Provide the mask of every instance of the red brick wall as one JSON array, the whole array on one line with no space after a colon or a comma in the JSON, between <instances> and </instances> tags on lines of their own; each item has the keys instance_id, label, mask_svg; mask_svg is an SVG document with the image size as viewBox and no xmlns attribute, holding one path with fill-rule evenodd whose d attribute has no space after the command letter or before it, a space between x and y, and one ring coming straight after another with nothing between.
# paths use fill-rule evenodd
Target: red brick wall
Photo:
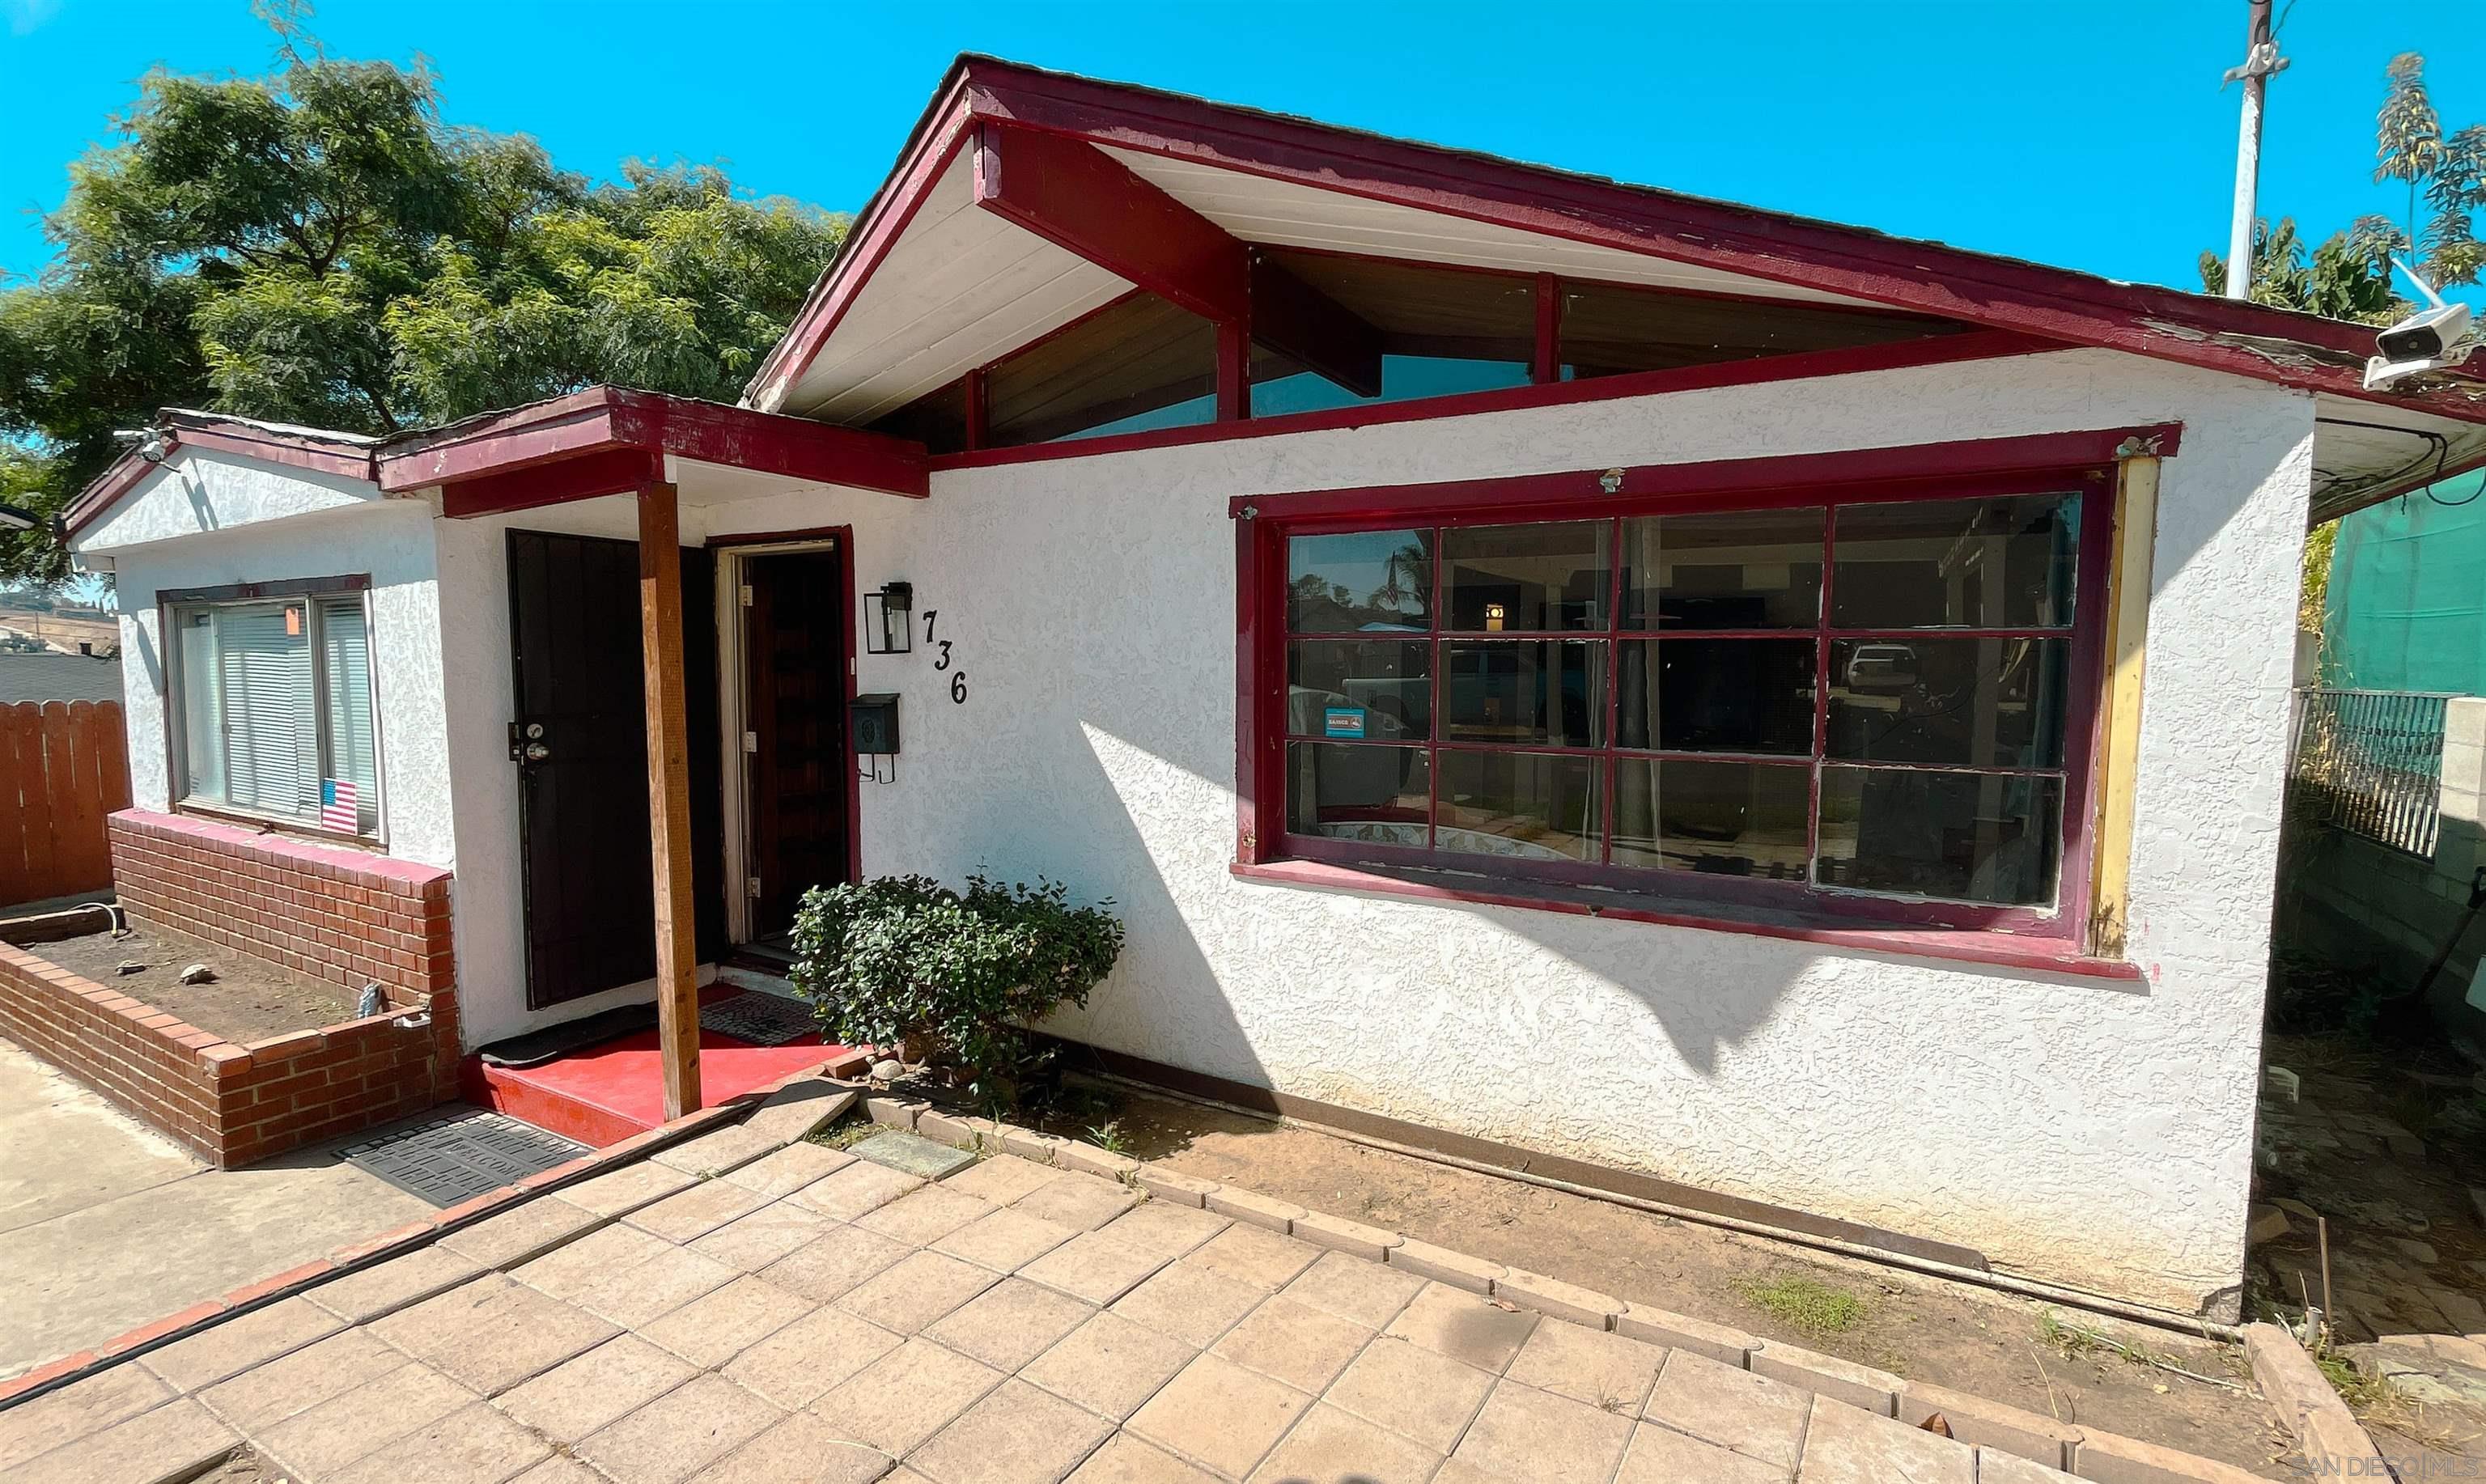
<instances>
[{"instance_id":1,"label":"red brick wall","mask_svg":"<svg viewBox=\"0 0 2486 1484\"><path fill-rule=\"evenodd\" d=\"M222 1167L246 1164L431 1107L455 1096L459 1043L447 870L188 817L129 810L107 821L119 899L137 916L339 986L349 997L373 981L383 986L385 1013L244 1045L235 1044L17 948L0 945L0 1032L69 1072ZM396 1024L415 1014L428 1017L419 1026Z\"/></svg>"},{"instance_id":2,"label":"red brick wall","mask_svg":"<svg viewBox=\"0 0 2486 1484\"><path fill-rule=\"evenodd\" d=\"M434 994L428 1024L399 1026L417 1012L404 1009L239 1046L15 947L0 944L0 1033L84 1082L221 1168L244 1165L429 1108L454 1096L458 1051L452 992Z\"/></svg>"},{"instance_id":3,"label":"red brick wall","mask_svg":"<svg viewBox=\"0 0 2486 1484\"><path fill-rule=\"evenodd\" d=\"M115 884L122 902L139 916L354 991L376 980L394 1006L417 1007L455 986L448 870L188 817L127 810L109 817Z\"/></svg>"}]
</instances>

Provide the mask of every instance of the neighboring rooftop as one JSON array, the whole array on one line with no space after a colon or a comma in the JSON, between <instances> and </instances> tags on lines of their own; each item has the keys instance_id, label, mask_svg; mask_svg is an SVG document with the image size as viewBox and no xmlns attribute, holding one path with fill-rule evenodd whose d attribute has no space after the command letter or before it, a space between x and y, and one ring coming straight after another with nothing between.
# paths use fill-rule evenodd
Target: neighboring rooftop
<instances>
[{"instance_id":1,"label":"neighboring rooftop","mask_svg":"<svg viewBox=\"0 0 2486 1484\"><path fill-rule=\"evenodd\" d=\"M67 701L121 701L123 698L122 671L118 658L98 658L74 654L0 652L0 704Z\"/></svg>"}]
</instances>

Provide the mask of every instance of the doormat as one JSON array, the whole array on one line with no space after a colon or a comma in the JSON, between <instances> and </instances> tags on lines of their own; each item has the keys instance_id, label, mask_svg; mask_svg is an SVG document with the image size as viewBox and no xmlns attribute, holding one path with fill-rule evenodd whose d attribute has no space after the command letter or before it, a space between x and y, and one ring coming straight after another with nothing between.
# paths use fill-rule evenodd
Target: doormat
<instances>
[{"instance_id":1,"label":"doormat","mask_svg":"<svg viewBox=\"0 0 2486 1484\"><path fill-rule=\"evenodd\" d=\"M748 991L703 1005L699 1017L703 1030L760 1046L779 1047L815 1032L819 1026L809 1003L763 991Z\"/></svg>"},{"instance_id":2,"label":"doormat","mask_svg":"<svg viewBox=\"0 0 2486 1484\"><path fill-rule=\"evenodd\" d=\"M476 1112L441 1117L347 1147L341 1152L353 1166L443 1209L591 1153L586 1146L492 1112Z\"/></svg>"},{"instance_id":3,"label":"doormat","mask_svg":"<svg viewBox=\"0 0 2486 1484\"><path fill-rule=\"evenodd\" d=\"M478 1058L491 1066L521 1068L541 1064L584 1047L655 1028L658 1014L652 1004L618 1008L487 1044L477 1051Z\"/></svg>"}]
</instances>

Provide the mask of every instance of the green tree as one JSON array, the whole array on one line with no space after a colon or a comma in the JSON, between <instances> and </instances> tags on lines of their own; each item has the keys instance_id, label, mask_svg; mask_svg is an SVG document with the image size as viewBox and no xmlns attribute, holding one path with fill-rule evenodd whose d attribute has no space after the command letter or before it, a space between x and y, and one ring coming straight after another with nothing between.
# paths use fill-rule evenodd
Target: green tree
<instances>
[{"instance_id":1,"label":"green tree","mask_svg":"<svg viewBox=\"0 0 2486 1484\"><path fill-rule=\"evenodd\" d=\"M789 201L740 196L717 167L625 165L620 183L595 184L556 167L534 140L448 125L439 115L437 79L424 67L331 59L304 30L298 9L268 14L281 44L272 75L243 79L151 73L109 145L73 165L68 201L46 223L58 256L39 279L0 292L0 497L50 515L116 454L112 434L175 404L381 435L607 382L731 401L842 240L846 220ZM0 579L56 584L67 570L54 542L0 539Z\"/></svg>"},{"instance_id":2,"label":"green tree","mask_svg":"<svg viewBox=\"0 0 2486 1484\"><path fill-rule=\"evenodd\" d=\"M2405 216L2399 224L2380 215L2361 219L2307 252L2291 218L2256 224L2250 295L2256 302L2371 323L2389 323L2413 311L2393 281L2392 256L2408 261L2434 286L2474 284L2486 267L2486 247L2475 238L2475 215L2486 208L2486 125L2469 125L2446 136L2425 87L2422 56L2407 52L2392 59L2387 70L2385 101L2377 117L2375 182L2399 179L2409 187ZM2220 292L2224 281L2224 260L2216 253L2203 253L2199 263L2206 291ZM2419 223L2419 201L2433 213Z\"/></svg>"}]
</instances>

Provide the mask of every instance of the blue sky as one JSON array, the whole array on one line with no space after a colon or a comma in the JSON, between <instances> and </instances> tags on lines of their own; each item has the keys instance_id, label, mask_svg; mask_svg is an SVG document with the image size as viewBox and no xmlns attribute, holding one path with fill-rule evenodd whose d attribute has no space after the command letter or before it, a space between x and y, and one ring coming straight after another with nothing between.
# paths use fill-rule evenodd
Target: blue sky
<instances>
[{"instance_id":1,"label":"blue sky","mask_svg":"<svg viewBox=\"0 0 2486 1484\"><path fill-rule=\"evenodd\" d=\"M869 196L951 57L970 49L2130 278L2196 287L2197 253L2225 240L2238 96L2219 79L2242 53L2243 0L1724 3L1609 6L1503 3L1186 5L534 4L524 0L327 0L314 25L338 55L432 60L452 121L536 135L564 166L604 176L628 155L725 160L742 185L851 210ZM146 69L262 70L272 46L242 0L0 0L0 272L35 273L50 257L37 219L64 195L67 161L100 139ZM2262 208L2323 235L2364 211L2401 209L2397 189L2370 185L2372 124L2386 61L2398 50L2420 49L2447 126L2486 120L2486 35L2466 0L2295 0L2281 41L2295 66L2276 81Z\"/></svg>"}]
</instances>

